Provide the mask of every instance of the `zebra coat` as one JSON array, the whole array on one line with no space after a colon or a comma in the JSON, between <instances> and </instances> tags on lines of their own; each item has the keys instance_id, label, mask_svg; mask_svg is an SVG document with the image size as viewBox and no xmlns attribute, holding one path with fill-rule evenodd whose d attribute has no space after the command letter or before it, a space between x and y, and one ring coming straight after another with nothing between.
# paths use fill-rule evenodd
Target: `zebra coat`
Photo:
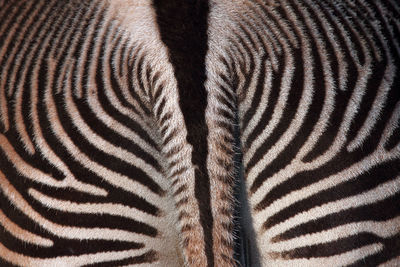
<instances>
[{"instance_id":1,"label":"zebra coat","mask_svg":"<svg viewBox=\"0 0 400 267\"><path fill-rule=\"evenodd\" d=\"M400 4L395 0L186 0L90 0L0 0L0 266L321 266L400 266Z\"/></svg>"}]
</instances>

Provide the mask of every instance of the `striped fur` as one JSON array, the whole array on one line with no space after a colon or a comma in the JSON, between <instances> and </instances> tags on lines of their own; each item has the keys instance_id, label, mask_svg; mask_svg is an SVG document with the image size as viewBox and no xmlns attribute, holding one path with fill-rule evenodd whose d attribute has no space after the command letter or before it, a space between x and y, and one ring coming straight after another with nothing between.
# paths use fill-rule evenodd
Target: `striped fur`
<instances>
[{"instance_id":1,"label":"striped fur","mask_svg":"<svg viewBox=\"0 0 400 267\"><path fill-rule=\"evenodd\" d=\"M170 166L176 156L186 159L190 149L184 141L185 131L180 129L175 136L169 137L182 122L182 115L175 108L177 101L176 85L170 64L159 64L167 61L167 51L159 40L154 11L148 0L128 5L122 1L83 3L79 1L16 1L12 3L3 1L1 11L10 15L2 17L1 54L1 159L1 191L2 215L5 219L1 239L1 257L11 264L29 266L77 266L105 263L110 265L143 264L175 266L183 264L183 257L180 246L181 238L178 234L178 217L171 188L172 171L188 166L182 182L189 184L182 198L191 198L193 169L190 162L180 161L173 170ZM192 200L178 208L190 214L189 218L180 221L182 228L189 219L197 223L197 204ZM166 156L177 145L183 146L178 155ZM198 237L189 237L202 243L201 229L197 226Z\"/></svg>"},{"instance_id":2,"label":"striped fur","mask_svg":"<svg viewBox=\"0 0 400 267\"><path fill-rule=\"evenodd\" d=\"M0 266L350 266L400 266L400 15L400 6L395 0L335 0L320 1L312 0L198 0L194 1L106 0L81 1L75 0L0 0Z\"/></svg>"},{"instance_id":3,"label":"striped fur","mask_svg":"<svg viewBox=\"0 0 400 267\"><path fill-rule=\"evenodd\" d=\"M210 51L209 58L211 86L222 95L219 101L223 115L237 105L243 157L244 174L251 217L243 217L243 224L254 229L244 228L244 239L256 236L255 244L248 241L246 266L375 266L381 264L399 266L400 246L400 144L399 123L400 119L399 22L399 10L394 1L289 1L241 1L233 4L228 1L213 1L214 7L210 15Z\"/></svg>"}]
</instances>

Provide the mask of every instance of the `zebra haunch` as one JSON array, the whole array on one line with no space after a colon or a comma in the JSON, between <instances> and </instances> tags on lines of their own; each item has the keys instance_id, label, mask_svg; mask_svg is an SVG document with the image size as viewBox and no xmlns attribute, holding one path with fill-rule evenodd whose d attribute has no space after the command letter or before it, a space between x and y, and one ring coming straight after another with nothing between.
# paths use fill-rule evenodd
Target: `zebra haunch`
<instances>
[{"instance_id":1,"label":"zebra haunch","mask_svg":"<svg viewBox=\"0 0 400 267\"><path fill-rule=\"evenodd\" d=\"M400 266L400 6L397 0L236 0L170 0L90 0L0 0L0 266L335 266Z\"/></svg>"}]
</instances>

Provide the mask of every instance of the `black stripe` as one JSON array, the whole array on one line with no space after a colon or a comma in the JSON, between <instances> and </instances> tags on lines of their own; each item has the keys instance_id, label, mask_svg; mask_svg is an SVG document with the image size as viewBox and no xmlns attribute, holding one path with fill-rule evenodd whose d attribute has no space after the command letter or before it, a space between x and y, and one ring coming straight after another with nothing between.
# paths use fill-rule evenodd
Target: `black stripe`
<instances>
[{"instance_id":1,"label":"black stripe","mask_svg":"<svg viewBox=\"0 0 400 267\"><path fill-rule=\"evenodd\" d=\"M0 189L0 208L10 220L30 232L51 240L55 242L52 247L44 247L24 242L16 238L8 232L2 227L0 227L0 244L2 244L11 250L24 255L34 257L45 258L50 255L57 256L80 255L86 253L92 253L108 251L122 251L128 249L139 249L144 247L144 244L130 241L107 240L95 239L82 241L77 239L70 239L59 236L46 230L37 224L37 222L30 219L26 214L15 208L15 207L8 199ZM26 186L23 179L14 176L15 178L20 180L15 184L16 189L21 193L22 197L30 203L33 209L38 210L37 208L47 209L37 202L25 192L20 189ZM40 214L46 218L52 218L52 214L45 212ZM66 222L60 225L68 225ZM80 216L71 216L75 218Z\"/></svg>"},{"instance_id":2,"label":"black stripe","mask_svg":"<svg viewBox=\"0 0 400 267\"><path fill-rule=\"evenodd\" d=\"M383 79L385 79L385 73L387 64L386 60L382 62L374 62L371 69L371 75L368 80L366 89L362 98L359 108L361 112L357 112L348 131L348 139L346 140L352 141L355 139L361 128L365 124L366 120L370 117L370 111L377 108L373 105L379 91L379 87ZM369 124L373 124L375 122L369 122ZM371 136L372 138L376 138L375 136Z\"/></svg>"},{"instance_id":3,"label":"black stripe","mask_svg":"<svg viewBox=\"0 0 400 267\"><path fill-rule=\"evenodd\" d=\"M246 173L257 164L273 145L276 143L289 127L295 117L296 109L299 105L304 88L304 69L302 57L300 54L302 52L298 51L294 56L295 60L296 69L294 69L294 74L288 98L283 112L282 117L277 126L273 131L269 138L258 148L249 162L246 167ZM285 151L280 154L280 158L285 158L285 163L280 159L277 158L273 161L278 164L271 164L271 168L267 168L264 165L264 170L256 177L250 189L253 194L257 189L269 177L270 177L290 162L291 158L286 158ZM288 151L289 147L285 150Z\"/></svg>"},{"instance_id":4,"label":"black stripe","mask_svg":"<svg viewBox=\"0 0 400 267\"><path fill-rule=\"evenodd\" d=\"M43 136L47 143L57 156L59 156L75 176L75 177L79 177L80 180L89 184L94 184L99 185L99 181L104 180L89 170L71 156L67 150L57 137L50 131L43 131ZM118 190L113 186L105 182L101 182L101 186L109 192L108 199L114 202L121 203L135 207L148 213L153 215L158 213L158 209L142 198L132 193L127 192L123 190ZM58 115L65 130L80 147L89 148L81 143L84 139L79 135L77 135L77 131L73 129L70 119L66 114L64 107L64 99L62 95L56 94L54 99L56 103ZM50 122L47 115L48 111L46 105L42 100L44 99L44 91L43 89L40 95L39 93L39 101L38 112L40 127L42 129L51 129ZM46 70L47 64L45 60L41 64L40 74L42 78L39 77L40 84L39 88L46 88ZM158 186L149 177L145 176L146 177L141 177L150 182L149 186L157 191ZM130 177L138 177L133 174L137 171L132 172L125 170L125 173ZM53 193L59 198L64 197L60 190ZM76 103L80 112L86 104L86 102L83 104ZM102 14L99 10L96 15L101 18ZM25 92L30 92L30 88L26 87ZM128 147L132 147L133 143L131 141ZM106 158L104 161L110 164ZM97 124L98 128L101 124ZM120 138L118 142L122 142ZM43 170L43 166L39 169ZM39 187L38 190L43 191ZM67 190L65 195L68 195ZM79 198L83 197L82 194Z\"/></svg>"},{"instance_id":5,"label":"black stripe","mask_svg":"<svg viewBox=\"0 0 400 267\"><path fill-rule=\"evenodd\" d=\"M19 267L16 265L14 265L8 262L7 262L1 258L0 259L0 266L5 267Z\"/></svg>"},{"instance_id":6,"label":"black stripe","mask_svg":"<svg viewBox=\"0 0 400 267\"><path fill-rule=\"evenodd\" d=\"M251 192L254 193L257 189L267 179L289 164L296 155L306 141L318 119L323 107L323 102L326 96L324 80L324 72L326 71L323 67L314 38L307 33L305 39L306 38L310 41L311 55L309 60L313 60L313 73L314 77L313 88L313 96L310 103L305 117L301 127L296 135L290 143L275 159L269 166L265 166L263 171L257 176L254 182L251 186ZM295 64L299 67L300 71L294 73L300 74L293 81L287 105L285 108L285 112L276 130L278 132L272 134L269 140L264 143L257 151L256 154L261 153L260 156L265 154L268 150L273 145L278 141L285 130L288 129L294 118L295 114L301 107L299 106L305 84L304 75L304 58L296 58ZM255 155L250 162L248 168L256 164L255 160ZM296 102L291 102L292 94L294 98L297 93ZM295 103L295 105L290 105L290 103ZM253 165L250 163L254 161ZM297 87L298 85L301 89Z\"/></svg>"},{"instance_id":7,"label":"black stripe","mask_svg":"<svg viewBox=\"0 0 400 267\"><path fill-rule=\"evenodd\" d=\"M34 12L35 8L39 8L37 5L33 4L28 10L28 5L22 5L17 9L19 10L13 14L15 14L9 22L5 29L9 29L17 22L19 23L18 27L15 27L15 30L11 37L7 47L4 47L4 43L0 43L2 44L4 50L6 48L3 58L0 59L0 66L4 65L4 61L11 60L10 62L14 62L14 58L16 57L18 53L11 54L12 50L18 45L18 47L16 51L20 51L23 41L17 43L18 37L21 32L26 24L26 22L33 12ZM46 10L42 4L38 13L33 19L33 21L38 21L38 14L40 14ZM33 23L28 26L27 32L30 33L31 31L30 27L33 27ZM5 37L9 37L10 33L5 35ZM5 89L8 88L6 82ZM3 80L6 77L2 77ZM3 36L2 39L3 41Z\"/></svg>"},{"instance_id":8,"label":"black stripe","mask_svg":"<svg viewBox=\"0 0 400 267\"><path fill-rule=\"evenodd\" d=\"M333 187L321 191L307 198L300 200L286 208L281 209L275 214L268 218L263 225L266 230L281 222L285 221L295 215L304 212L317 206L321 206L325 204L356 195L371 190L384 183L396 178L397 174L400 173L400 160L395 160L373 167L366 172L346 182L341 183Z\"/></svg>"},{"instance_id":9,"label":"black stripe","mask_svg":"<svg viewBox=\"0 0 400 267\"><path fill-rule=\"evenodd\" d=\"M278 62L279 66L278 65L277 70L273 75L272 83L270 93L268 97L267 103L268 103L267 107L262 114L261 119L257 124L246 140L243 140L243 147L246 151L246 147L250 147L252 143L264 130L270 121L274 112L274 109L279 97L280 89L283 82L284 67L286 63L285 57L277 55ZM288 41L288 36L287 36L277 20L273 16L269 16L268 15L268 11L260 5L260 11L259 13L263 12L263 14L258 14L256 18L261 21L265 26L270 24L265 20L264 16L268 16L269 19L276 25L277 30L282 34L282 38Z\"/></svg>"},{"instance_id":10,"label":"black stripe","mask_svg":"<svg viewBox=\"0 0 400 267\"><path fill-rule=\"evenodd\" d=\"M309 221L292 228L272 239L273 242L291 239L300 236L319 232L334 228L341 225L368 220L371 221L383 222L394 218L400 214L400 207L395 203L398 203L400 199L400 193L395 195L381 201L374 202L374 203L358 207L351 208L335 213L333 213L318 219ZM337 247L330 249L338 249Z\"/></svg>"},{"instance_id":11,"label":"black stripe","mask_svg":"<svg viewBox=\"0 0 400 267\"><path fill-rule=\"evenodd\" d=\"M48 163L47 159L43 159L41 155L37 153L30 155L26 152L23 144L19 138L20 133L15 124L16 119L15 116L16 101L9 101L10 121L10 130L5 134L8 140L20 157L28 164L35 168L41 169L44 173L50 174L54 179L61 180L65 177L57 168ZM33 140L32 121L29 120L30 116L31 80L33 73L34 64L33 63L27 67L26 77L16 77L17 81L22 80L23 92L22 96L21 111L24 125L31 140ZM40 44L33 52L31 48L32 48L34 41L31 41L28 47L27 52L22 55L22 65L28 61L29 57L32 58L32 62L36 62L38 59L38 54L41 48ZM46 24L43 22L36 26L40 29ZM37 38L35 41L39 42L43 41ZM29 50L30 55L27 54ZM25 42L22 41L21 44Z\"/></svg>"},{"instance_id":12,"label":"black stripe","mask_svg":"<svg viewBox=\"0 0 400 267\"><path fill-rule=\"evenodd\" d=\"M346 83L346 91L337 90L333 101L334 103L334 109L331 113L327 128L323 134L319 138L313 149L303 158L303 162L310 162L317 157L325 152L332 144L340 129L339 125L343 124L343 121L347 105L355 88L355 86L359 76L355 63L351 57L349 49L346 44L344 38L340 32L337 29L334 34L337 38L339 46L343 53L345 58L348 65L347 74L348 75ZM331 24L334 30L339 26L332 21ZM338 19L343 20L340 16ZM325 16L329 19L331 17Z\"/></svg>"},{"instance_id":13,"label":"black stripe","mask_svg":"<svg viewBox=\"0 0 400 267\"><path fill-rule=\"evenodd\" d=\"M385 149L389 151L395 147L395 146L400 145L400 124L399 122L397 126L394 130L392 134L385 144ZM399 103L396 104L400 104L400 101ZM399 88L398 86L397 88Z\"/></svg>"},{"instance_id":14,"label":"black stripe","mask_svg":"<svg viewBox=\"0 0 400 267\"><path fill-rule=\"evenodd\" d=\"M390 252L384 254L390 254L386 256L384 261L390 258L391 254L395 254L395 248L399 248L398 235L393 238L383 238L377 235L370 233L364 232L356 235L348 236L332 241L320 244L313 245L296 248L292 250L280 252L273 252L269 254L273 257L281 257L285 259L315 258L324 257L328 257L341 254L350 251L369 245L377 243L383 243L385 250L389 250ZM371 264L371 262L362 259L363 264L360 266L378 266L378 264L383 262L381 261L377 264ZM381 252L376 251L381 255Z\"/></svg>"},{"instance_id":15,"label":"black stripe","mask_svg":"<svg viewBox=\"0 0 400 267\"><path fill-rule=\"evenodd\" d=\"M394 236L389 238L383 238L375 235L369 234L370 238L374 240L374 243L379 243L383 244L383 249L378 251L374 254L368 256L359 260L348 266L349 267L353 267L357 266L362 267L366 266L366 263L369 266L377 266L390 260L400 256L400 233ZM398 264L398 261L395 262Z\"/></svg>"},{"instance_id":16,"label":"black stripe","mask_svg":"<svg viewBox=\"0 0 400 267\"><path fill-rule=\"evenodd\" d=\"M247 52L248 52L248 62L250 71L253 71L255 68L254 56L251 52L253 47L255 46L253 42L253 44L252 48L248 45L246 41L250 39L249 35L251 34L247 32L241 24L240 26L241 32L239 33L233 33L237 35L235 37L239 40L231 40L233 41L231 42L236 44L236 48L240 51L240 47ZM239 93L238 91L239 102L240 102L245 99L246 99L248 91L249 86L251 82L251 79L248 74L246 70L246 66L245 62L242 61L244 60L239 60L239 62L240 72L245 75L245 77L243 85L241 89ZM245 39L240 35L238 34L243 33Z\"/></svg>"},{"instance_id":17,"label":"black stripe","mask_svg":"<svg viewBox=\"0 0 400 267\"><path fill-rule=\"evenodd\" d=\"M205 68L205 56L208 50L207 39L207 23L209 6L207 0L195 0L185 1L179 0L171 1L155 0L154 2L161 38L168 48L170 60L173 66L178 85L180 98L179 102L184 118L188 133L187 140L193 147L192 160L192 164L199 166L195 173L196 181L195 194L200 204L200 220L204 230L204 235L206 247L206 253L209 266L213 266L212 243L212 232L211 230L213 223L211 212L209 185L209 179L206 167L206 160L208 152L207 143L208 130L206 125L205 116L205 111L207 103L207 94L204 85L206 79Z\"/></svg>"}]
</instances>

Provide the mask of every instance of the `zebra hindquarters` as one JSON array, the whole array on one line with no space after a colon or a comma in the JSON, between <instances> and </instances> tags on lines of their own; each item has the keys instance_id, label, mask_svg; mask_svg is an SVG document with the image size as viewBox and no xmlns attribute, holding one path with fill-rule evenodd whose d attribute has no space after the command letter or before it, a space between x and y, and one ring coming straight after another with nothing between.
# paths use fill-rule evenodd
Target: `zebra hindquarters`
<instances>
[{"instance_id":1,"label":"zebra hindquarters","mask_svg":"<svg viewBox=\"0 0 400 267\"><path fill-rule=\"evenodd\" d=\"M393 0L316 1L310 0L233 1L219 0L200 1L100 0L86 1L0 0L0 266L236 266L355 266L400 265L400 136L399 5Z\"/></svg>"},{"instance_id":2,"label":"zebra hindquarters","mask_svg":"<svg viewBox=\"0 0 400 267\"><path fill-rule=\"evenodd\" d=\"M0 1L0 228L0 265L37 266L88 266L101 264L111 266L123 265L182 266L184 262L174 197L169 189L171 185L169 163L162 143L174 123L165 119L177 100L171 67L167 64L167 53L159 38L153 8L147 0L129 4L123 1ZM182 119L174 112L171 116L177 120Z\"/></svg>"},{"instance_id":3,"label":"zebra hindquarters","mask_svg":"<svg viewBox=\"0 0 400 267\"><path fill-rule=\"evenodd\" d=\"M375 266L379 265L398 266L400 254L400 122L399 19L399 6L393 1L281 1L243 1L232 3L225 1L212 1L209 24L209 73L211 86L222 94L220 103L227 111L232 104L237 107L246 191L251 215L242 219L248 248L243 261L249 266Z\"/></svg>"}]
</instances>

